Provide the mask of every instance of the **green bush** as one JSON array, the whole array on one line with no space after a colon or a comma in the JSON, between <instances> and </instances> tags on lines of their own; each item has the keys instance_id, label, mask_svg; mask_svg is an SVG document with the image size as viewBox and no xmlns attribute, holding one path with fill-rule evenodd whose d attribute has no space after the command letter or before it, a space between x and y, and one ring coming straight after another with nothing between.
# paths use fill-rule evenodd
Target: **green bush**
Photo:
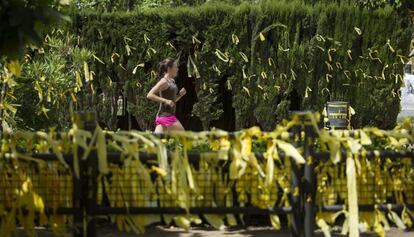
<instances>
[{"instance_id":1,"label":"green bush","mask_svg":"<svg viewBox=\"0 0 414 237\"><path fill-rule=\"evenodd\" d=\"M72 109L75 110L84 110L88 108L86 104L87 83L78 81L84 74L84 64L90 63L93 53L86 49L79 48L77 45L77 37L61 30L52 30L46 37L43 47L28 50L24 61L22 64L22 72L14 91L15 103L19 105L16 115L16 128L21 129L26 129L41 130L53 127L59 130L64 130L68 129L73 125L70 117L71 105L75 104ZM78 99L78 103L74 102Z\"/></svg>"},{"instance_id":2,"label":"green bush","mask_svg":"<svg viewBox=\"0 0 414 237\"><path fill-rule=\"evenodd\" d=\"M268 130L273 129L277 121L287 117L290 109L313 110L321 111L327 101L348 100L358 113L353 118L354 127L377 126L381 128L394 127L399 110L399 90L401 85L405 56L408 52L412 33L412 26L409 18L399 17L390 6L373 11L345 4L323 3L308 5L300 1L269 1L261 4L244 4L237 6L218 4L207 4L193 8L186 7L170 9L164 8L138 10L128 13L112 13L82 12L75 15L73 29L80 37L80 44L94 52L103 63L96 60L92 68L95 73L96 92L106 99L104 104L102 99L95 100L99 110L101 120L111 128L116 128L116 100L121 93L128 101L128 112L134 115L141 129L152 129L154 116L158 105L145 99L148 90L157 82L155 72L157 63L167 57L179 58L180 70L177 84L186 86L189 91L195 90L195 94L190 93L182 102L187 108L192 107L192 113L179 108L179 117L186 118L193 115L198 117L204 129L212 126L216 120L231 117L228 110L224 111L224 93L231 93L231 102L235 112L235 129L259 125ZM293 105L295 93L299 95L300 107L295 109Z\"/></svg>"}]
</instances>

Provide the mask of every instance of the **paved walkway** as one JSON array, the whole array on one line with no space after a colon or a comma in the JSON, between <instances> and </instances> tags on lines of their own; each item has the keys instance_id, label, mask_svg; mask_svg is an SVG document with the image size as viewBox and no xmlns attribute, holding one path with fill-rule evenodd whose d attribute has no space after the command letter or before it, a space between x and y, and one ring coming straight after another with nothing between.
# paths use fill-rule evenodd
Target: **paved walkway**
<instances>
[{"instance_id":1,"label":"paved walkway","mask_svg":"<svg viewBox=\"0 0 414 237\"><path fill-rule=\"evenodd\" d=\"M275 231L268 227L254 227L229 229L224 231L220 231L209 228L193 228L188 232L179 228L173 228L155 227L149 228L145 234L141 235L137 235L134 233L126 233L117 231L115 227L110 226L99 229L98 233L98 237L152 237L156 236L169 237L216 237L220 236L231 237L290 237L289 231L285 230L279 231ZM406 232L393 228L385 235L388 237L414 237L414 229L410 232ZM53 237L54 235L48 230L38 230L38 237ZM360 237L376 237L377 235L373 233L363 233ZM315 231L315 237L323 237L323 234L319 231ZM23 231L19 231L18 237L24 237L26 236ZM343 237L343 235L333 233L331 237Z\"/></svg>"}]
</instances>

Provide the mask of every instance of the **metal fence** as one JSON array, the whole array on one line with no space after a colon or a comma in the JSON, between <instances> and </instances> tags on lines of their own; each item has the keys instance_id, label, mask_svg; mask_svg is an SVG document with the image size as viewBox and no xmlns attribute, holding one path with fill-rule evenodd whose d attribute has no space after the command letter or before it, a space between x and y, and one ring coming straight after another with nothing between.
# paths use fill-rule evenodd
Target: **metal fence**
<instances>
[{"instance_id":1,"label":"metal fence","mask_svg":"<svg viewBox=\"0 0 414 237\"><path fill-rule=\"evenodd\" d=\"M79 162L80 174L79 180L72 173L59 165L54 154L33 154L36 159L47 161L46 166L39 169L39 165L27 161L25 169L32 174L33 189L42 197L45 203L45 213L49 215L73 215L73 236L80 237L93 237L97 236L95 217L105 215L164 214L187 214L187 210L169 204L178 198L159 190L156 196L144 196L134 192L118 194L114 191L110 194L102 186L98 166L97 154L93 152L84 160ZM210 200L195 200L188 213L195 214L287 214L292 216L291 230L292 236L312 237L316 228L315 219L318 212L336 212L344 209L345 197L347 192L346 183L333 182L328 185L332 192L325 190L316 190L319 182L330 182L334 176L345 176L345 170L332 168L330 172L320 172L323 167L335 166L329 163L329 153L317 151L317 135L312 126L303 118L302 125L296 126L289 133L291 138L298 138L291 142L301 150L306 160L304 165L299 166L282 152L278 155L290 160L288 169L290 174L280 174L286 176L291 190L288 195L290 206L275 205L271 208L259 208L252 204L253 198L257 194L254 189L247 193L248 205L240 205L236 199L231 207L227 205L223 193L229 191L222 187L212 186L211 177L200 174L194 178L201 184L200 192L206 197L215 196L216 205L212 206ZM401 159L411 158L411 165L414 164L414 154L409 152L382 151L379 153L367 152L366 157L370 159L391 158L394 162L389 167L390 173L381 179L381 183L377 182L375 174L368 172L364 180L358 179L358 187L359 193L358 202L360 211L378 210L387 210L402 211L404 205L398 204L393 196L386 193L382 194L374 192L384 186L390 185L393 178L392 167L401 165ZM13 193L7 193L16 185L21 185L20 180L8 180L4 178L5 182L0 182L0 202L9 203L13 201ZM111 173L105 176L109 183L129 183L119 179L136 179L141 184L140 188L146 188L144 178L140 175L129 177ZM403 186L405 206L409 208L414 209L414 185ZM121 167L124 165L119 153L108 153L109 165ZM140 153L140 160L149 168L156 160L155 154ZM189 160L193 167L198 167L201 155L197 153L189 153ZM63 158L73 168L73 158L70 154ZM219 172L227 173L230 165L223 163ZM283 193L279 191L271 194L270 198L280 199ZM11 170L5 170L0 168L0 176L6 178ZM249 179L250 187L255 187L259 185L253 179ZM382 198L385 204L376 205L375 199ZM262 153L255 154L258 160L264 160ZM158 174L152 174L151 180L156 180ZM117 203L129 203L129 206L117 205ZM236 195L234 186L229 190ZM275 185L279 187L278 180L274 180ZM60 198L56 193L66 194ZM329 203L333 205L321 205L320 203ZM363 190L367 190L368 195L364 195ZM384 165L383 161L374 164ZM129 187L122 187L128 190L133 190ZM318 165L323 163L327 164L322 166Z\"/></svg>"}]
</instances>

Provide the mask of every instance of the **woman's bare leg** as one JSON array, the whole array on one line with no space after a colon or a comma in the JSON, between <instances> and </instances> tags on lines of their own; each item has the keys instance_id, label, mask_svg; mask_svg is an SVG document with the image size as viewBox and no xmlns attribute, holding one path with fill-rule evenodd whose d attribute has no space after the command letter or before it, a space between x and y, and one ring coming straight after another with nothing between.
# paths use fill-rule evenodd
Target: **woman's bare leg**
<instances>
[{"instance_id":1,"label":"woman's bare leg","mask_svg":"<svg viewBox=\"0 0 414 237\"><path fill-rule=\"evenodd\" d=\"M155 129L154 133L163 133L164 131L164 129L162 125L157 125Z\"/></svg>"},{"instance_id":2,"label":"woman's bare leg","mask_svg":"<svg viewBox=\"0 0 414 237\"><path fill-rule=\"evenodd\" d=\"M177 120L178 121L168 127L167 130L170 131L183 131L185 130L181 123Z\"/></svg>"}]
</instances>

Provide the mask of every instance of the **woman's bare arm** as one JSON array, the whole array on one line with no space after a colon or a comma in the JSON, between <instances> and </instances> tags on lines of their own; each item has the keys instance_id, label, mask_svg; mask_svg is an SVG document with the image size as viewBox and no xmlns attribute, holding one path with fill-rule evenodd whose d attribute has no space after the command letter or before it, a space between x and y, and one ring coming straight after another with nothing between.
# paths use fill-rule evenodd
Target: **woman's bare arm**
<instances>
[{"instance_id":1,"label":"woman's bare arm","mask_svg":"<svg viewBox=\"0 0 414 237\"><path fill-rule=\"evenodd\" d=\"M162 78L149 92L147 95L147 98L151 100L156 102L160 102L165 104L169 104L168 103L169 100L163 98L159 96L158 97L159 92L160 92L168 88L168 83L166 79Z\"/></svg>"},{"instance_id":2,"label":"woman's bare arm","mask_svg":"<svg viewBox=\"0 0 414 237\"><path fill-rule=\"evenodd\" d=\"M182 88L179 93L177 98L176 98L174 102L177 103L186 93L186 89L184 88Z\"/></svg>"}]
</instances>

